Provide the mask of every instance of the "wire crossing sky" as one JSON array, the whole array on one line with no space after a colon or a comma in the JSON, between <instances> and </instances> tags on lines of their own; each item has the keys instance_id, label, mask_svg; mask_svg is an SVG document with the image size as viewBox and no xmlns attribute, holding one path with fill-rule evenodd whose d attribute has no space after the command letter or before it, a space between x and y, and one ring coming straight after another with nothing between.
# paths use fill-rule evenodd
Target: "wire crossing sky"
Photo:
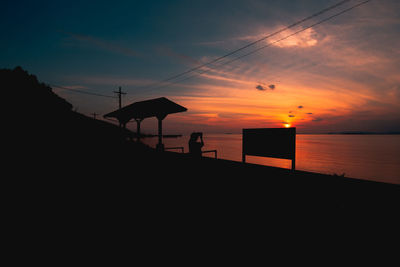
<instances>
[{"instance_id":1,"label":"wire crossing sky","mask_svg":"<svg viewBox=\"0 0 400 267\"><path fill-rule=\"evenodd\" d=\"M314 14L296 22L275 32L261 38L244 46L237 49L215 59L190 69L182 73L173 76L168 78L149 86L140 87L140 89L149 89L151 90L164 88L171 85L185 81L198 75L187 76L189 77L166 84L166 82L173 80L182 76L196 71L196 74L200 75L211 71L216 68L233 62L244 57L251 55L278 42L285 40L308 29L318 25L327 21L364 4L372 0L367 0L352 6L348 8L315 23L302 29L288 35L278 40L263 46L259 48L242 55L216 66L215 63L221 60L239 52L247 48L255 45L263 41L287 30L292 28L335 8L348 2L352 0L344 0L334 5L324 9ZM65 90L69 90L74 92L79 93L95 96L114 98L114 96L105 95L101 94L72 88L68 88L60 86L52 85L52 87ZM206 66L210 66L211 67L201 71L197 71Z\"/></svg>"},{"instance_id":2,"label":"wire crossing sky","mask_svg":"<svg viewBox=\"0 0 400 267\"><path fill-rule=\"evenodd\" d=\"M142 100L164 96L188 108L188 112L167 117L166 133L186 133L194 131L213 132L240 132L242 128L296 126L299 132L378 131L400 131L400 78L398 72L400 65L398 45L400 37L400 2L393 0L368 1L362 0L304 0L282 1L275 0L161 1L116 1L112 3L108 1L11 1L5 0L0 11L1 46L0 53L1 68L22 67L46 84L54 85L53 90L72 104L76 110L90 116L95 113L102 115L116 109L119 103L113 92L119 88L128 93L122 99L123 105ZM150 120L142 125L144 131L153 131L155 122Z\"/></svg>"},{"instance_id":3,"label":"wire crossing sky","mask_svg":"<svg viewBox=\"0 0 400 267\"><path fill-rule=\"evenodd\" d=\"M217 68L231 63L240 59L251 55L261 50L271 46L277 43L285 40L306 30L330 20L351 10L362 5L367 3L372 0L367 0L352 6L335 14L321 20L311 25L294 32L286 36L275 41L262 46L256 49L224 62L218 65L211 65L213 64L236 53L274 36L287 30L304 22L338 6L346 2L350 2L347 0L339 3L321 11L297 22L255 41L218 58L191 69L179 74L166 79L154 85L164 84L159 86L153 87L143 87L149 89L158 89L178 83L182 82L197 76L211 71ZM204 67L210 65L211 67L201 71L196 72L196 74L173 82L166 85L165 82L173 80L184 75L198 70Z\"/></svg>"},{"instance_id":4,"label":"wire crossing sky","mask_svg":"<svg viewBox=\"0 0 400 267\"><path fill-rule=\"evenodd\" d=\"M296 22L275 32L261 38L237 49L217 58L190 69L184 72L163 80L161 82L154 84L156 85L175 79L184 75L198 70L204 67L211 65L211 67L215 67L213 64L221 60L241 51L247 48L255 45L265 40L285 31L298 25L331 10L352 0L344 0L334 5L324 9L314 14ZM201 74L205 72L203 72L197 72ZM231 62L225 63L223 65L230 63ZM364 1L367 2L369 1Z\"/></svg>"},{"instance_id":5,"label":"wire crossing sky","mask_svg":"<svg viewBox=\"0 0 400 267\"><path fill-rule=\"evenodd\" d=\"M93 96L105 97L110 98L117 98L117 97L109 95L100 94L88 91L85 91L74 88L69 88L61 86L53 85L49 85L53 88L61 89L71 91L78 93L85 94Z\"/></svg>"}]
</instances>

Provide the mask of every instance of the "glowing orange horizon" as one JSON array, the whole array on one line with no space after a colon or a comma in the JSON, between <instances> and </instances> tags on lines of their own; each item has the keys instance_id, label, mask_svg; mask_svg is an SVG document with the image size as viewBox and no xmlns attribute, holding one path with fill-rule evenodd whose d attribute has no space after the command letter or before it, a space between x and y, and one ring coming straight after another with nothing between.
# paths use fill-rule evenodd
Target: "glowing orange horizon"
<instances>
[{"instance_id":1,"label":"glowing orange horizon","mask_svg":"<svg viewBox=\"0 0 400 267\"><path fill-rule=\"evenodd\" d=\"M295 48L302 50L314 57L308 60L318 62L319 70L311 68L306 69L287 67L283 68L262 60L255 60L251 62L235 62L235 69L229 68L214 70L202 75L202 82L185 85L185 94L172 96L172 100L187 107L189 111L176 117L181 122L190 125L199 125L206 128L227 129L233 129L265 127L295 127L300 129L320 131L326 129L342 130L347 129L356 129L361 125L360 120L378 121L384 118L397 119L400 106L398 99L398 87L393 84L398 84L400 76L391 69L387 58L374 54L370 54L357 47L350 47L343 43L340 50L336 49L337 43L333 43L330 36L320 40L314 39L317 33L310 30L285 42L280 42L279 48L285 51ZM369 75L380 75L389 81L390 89L376 91L381 87L381 83L367 83L348 74L353 72ZM378 69L369 68L371 65L382 67ZM324 60L318 60L322 56ZM262 53L259 58L263 58ZM266 54L266 58L271 56ZM254 38L249 36L245 38Z\"/></svg>"}]
</instances>

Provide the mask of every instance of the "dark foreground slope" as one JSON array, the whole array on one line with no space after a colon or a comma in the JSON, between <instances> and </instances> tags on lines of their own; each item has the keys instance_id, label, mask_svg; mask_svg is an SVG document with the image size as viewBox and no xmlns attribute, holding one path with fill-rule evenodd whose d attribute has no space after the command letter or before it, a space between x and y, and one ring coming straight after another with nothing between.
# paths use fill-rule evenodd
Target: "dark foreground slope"
<instances>
[{"instance_id":1,"label":"dark foreground slope","mask_svg":"<svg viewBox=\"0 0 400 267\"><path fill-rule=\"evenodd\" d=\"M16 252L15 261L22 258L32 262L85 262L101 261L103 265L106 257L110 257L112 266L123 256L128 255L129 261L154 262L203 262L208 264L216 259L206 259L208 255L221 255L223 250L229 251L224 258L236 259L248 245L252 243L251 251L265 255L265 243L272 247L280 247L288 258L293 256L285 251L287 246L297 240L296 249L309 242L310 233L321 237L316 243L318 247L323 239L328 244L331 240L325 236L341 227L353 233L355 228L368 223L369 219L356 224L349 219L359 212L361 206L371 216L387 223L393 221L387 217L372 215L378 210L387 209L389 214L397 214L399 190L397 186L303 172L292 173L288 170L208 158L194 159L183 154L173 153L159 153L144 145L126 141L126 132L122 133L118 127L86 117L71 110L72 106L54 94L46 85L38 83L37 78L19 69L0 71L3 88L22 99L20 105L7 115L11 120L6 129L10 138L5 140L9 148L2 154L7 156L4 166L2 178L3 216L12 227L2 227L13 237L5 244Z\"/></svg>"},{"instance_id":2,"label":"dark foreground slope","mask_svg":"<svg viewBox=\"0 0 400 267\"><path fill-rule=\"evenodd\" d=\"M400 190L398 186L304 172L294 172L276 168L208 158L194 159L186 155L175 153L159 153L142 144L128 141L129 132L123 132L117 126L93 119L72 111L72 105L53 93L50 87L38 82L37 78L18 68L12 70L1 70L0 75L4 89L22 99L17 108L10 113L11 123L7 130L10 135L9 167L13 170L7 175L9 180L20 182L20 190L37 198L42 197L49 204L52 199L59 199L66 203L112 203L115 210L124 207L128 203L139 203L143 206L153 203L161 206L166 203L176 203L172 205L183 205L194 201L198 203L212 203L220 200L229 203L239 202L264 203L268 198L269 204L290 200L293 204L303 199L310 199L317 204L322 198L343 203L350 197L361 196L392 195Z\"/></svg>"}]
</instances>

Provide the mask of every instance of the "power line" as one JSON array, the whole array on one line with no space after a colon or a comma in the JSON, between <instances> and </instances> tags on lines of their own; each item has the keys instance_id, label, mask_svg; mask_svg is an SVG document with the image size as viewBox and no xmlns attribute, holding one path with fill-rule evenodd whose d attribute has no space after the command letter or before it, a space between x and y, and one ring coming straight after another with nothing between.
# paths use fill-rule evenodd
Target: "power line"
<instances>
[{"instance_id":1,"label":"power line","mask_svg":"<svg viewBox=\"0 0 400 267\"><path fill-rule=\"evenodd\" d=\"M331 6L311 15L300 20L294 23L279 30L261 38L248 44L230 52L213 60L210 61L197 66L178 74L165 79L159 82L157 82L152 85L141 87L142 88L146 88L153 89L153 87L159 84L162 84L169 81L180 77L184 75L198 70L206 66L210 65L234 54L254 45L274 36L307 21L329 11L338 7L353 0L343 0ZM159 87L154 88L158 89ZM203 73L197 72L201 74Z\"/></svg>"},{"instance_id":2,"label":"power line","mask_svg":"<svg viewBox=\"0 0 400 267\"><path fill-rule=\"evenodd\" d=\"M331 6L311 15L300 20L292 24L266 36L230 52L211 61L207 62L183 72L163 80L152 85L142 87L140 88L157 89L162 88L185 81L194 77L211 71L216 68L229 64L242 58L248 56L257 52L272 45L302 32L308 29L323 23L338 16L364 4L372 0L367 0L352 6L342 11L317 22L307 27L286 36L280 39L258 48L254 50L235 58L218 65L202 71L201 68L208 66L256 44L285 31L331 10L353 0L343 0ZM61 89L89 95L102 97L113 98L118 98L113 96L90 92L85 91L77 89L68 88L61 86L54 85L50 85L50 86ZM177 81L168 82L184 75L196 71L194 75L186 77ZM160 84L160 86L155 86ZM164 83L169 82L168 84Z\"/></svg>"},{"instance_id":3,"label":"power line","mask_svg":"<svg viewBox=\"0 0 400 267\"><path fill-rule=\"evenodd\" d=\"M248 56L268 47L272 46L272 45L289 38L311 28L323 23L336 17L352 10L373 0L366 0L362 2L352 6L335 14L317 22L313 24L295 32L275 41L267 44L254 50L242 55L225 62L210 69L204 70L202 72L198 72L191 76L186 77L177 81L169 82L171 83L163 85L156 87L151 87L148 89L158 89L168 87L168 86L182 82L202 74L207 73L219 67L229 64L242 58Z\"/></svg>"},{"instance_id":4,"label":"power line","mask_svg":"<svg viewBox=\"0 0 400 267\"><path fill-rule=\"evenodd\" d=\"M316 26L334 18L347 12L371 1L372 0L366 0L362 2L333 15L328 17L313 24L295 32L284 37L280 39L258 48L257 49L242 55L224 63L217 67L222 66L228 64L237 60L244 57L248 56L257 52L272 45L289 38L302 32L306 30Z\"/></svg>"},{"instance_id":5,"label":"power line","mask_svg":"<svg viewBox=\"0 0 400 267\"><path fill-rule=\"evenodd\" d=\"M89 92L77 89L69 88L61 86L56 85L52 85L50 84L48 85L54 88L57 88L65 90L73 91L73 92L85 94L95 96L101 97L114 98L118 98L114 96L107 95L91 92Z\"/></svg>"}]
</instances>

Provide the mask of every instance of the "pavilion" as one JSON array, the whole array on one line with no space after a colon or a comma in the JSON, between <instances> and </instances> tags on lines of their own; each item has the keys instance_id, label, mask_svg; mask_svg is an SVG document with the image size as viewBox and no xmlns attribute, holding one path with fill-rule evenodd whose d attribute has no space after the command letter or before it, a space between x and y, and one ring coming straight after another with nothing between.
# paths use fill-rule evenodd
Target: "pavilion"
<instances>
[{"instance_id":1,"label":"pavilion","mask_svg":"<svg viewBox=\"0 0 400 267\"><path fill-rule=\"evenodd\" d=\"M119 122L121 127L126 128L126 124L132 119L136 120L137 126L137 133L139 139L140 137L140 124L144 118L156 117L158 120L158 140L157 149L162 151L164 150L164 146L162 142L162 122L168 114L184 112L188 109L164 97L160 97L162 98L157 98L143 101L135 102L122 108L109 113L102 116L105 118L116 118Z\"/></svg>"}]
</instances>

